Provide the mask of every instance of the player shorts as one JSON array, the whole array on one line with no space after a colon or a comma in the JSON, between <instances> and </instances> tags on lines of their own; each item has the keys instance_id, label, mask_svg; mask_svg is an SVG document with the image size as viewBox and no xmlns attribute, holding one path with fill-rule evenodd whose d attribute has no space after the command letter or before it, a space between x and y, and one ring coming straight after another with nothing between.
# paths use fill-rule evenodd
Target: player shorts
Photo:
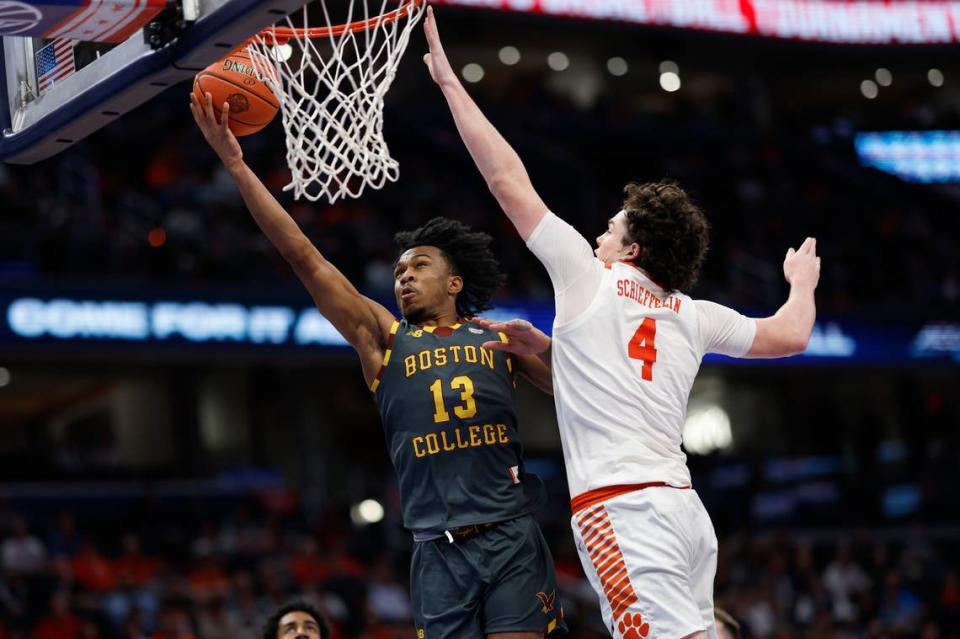
<instances>
[{"instance_id":1,"label":"player shorts","mask_svg":"<svg viewBox=\"0 0 960 639\"><path fill-rule=\"evenodd\" d=\"M573 534L585 572L600 600L603 621L615 639L679 639L699 631L706 631L711 639L716 639L713 604L713 583L716 571L717 539L708 514L695 490L658 486L620 492L602 489L575 498L572 521ZM615 496L603 499L604 491ZM598 492L600 499L590 498Z\"/></svg>"},{"instance_id":2,"label":"player shorts","mask_svg":"<svg viewBox=\"0 0 960 639\"><path fill-rule=\"evenodd\" d=\"M413 610L418 639L483 639L487 634L507 632L534 632L540 635L559 636L566 633L551 554L535 520L530 514L496 524L488 531L464 541L449 543L446 538L416 543L411 563L411 586Z\"/></svg>"}]
</instances>

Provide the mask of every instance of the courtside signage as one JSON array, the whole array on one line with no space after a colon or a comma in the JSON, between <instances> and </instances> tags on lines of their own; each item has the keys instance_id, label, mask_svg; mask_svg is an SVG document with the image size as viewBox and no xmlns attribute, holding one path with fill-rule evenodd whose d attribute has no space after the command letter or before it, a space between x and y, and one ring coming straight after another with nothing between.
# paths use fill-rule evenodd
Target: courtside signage
<instances>
[{"instance_id":1,"label":"courtside signage","mask_svg":"<svg viewBox=\"0 0 960 639\"><path fill-rule=\"evenodd\" d=\"M160 300L156 301L54 297L24 297L0 298L0 353L6 344L34 344L38 347L67 343L81 345L140 343L150 347L215 345L253 348L348 347L347 343L328 320L314 308L279 304L256 304L194 300ZM960 322L929 322L912 325L826 318L815 325L807 350L803 355L783 360L747 360L708 354L703 361L708 364L766 365L815 364L901 364L923 362L960 362ZM494 320L525 319L547 332L551 332L554 308L550 304L518 303L501 306L483 316Z\"/></svg>"},{"instance_id":2,"label":"courtside signage","mask_svg":"<svg viewBox=\"0 0 960 639\"><path fill-rule=\"evenodd\" d=\"M960 0L890 0L881 2L861 0L435 0L443 4L581 18L599 19L792 39L837 43L864 44L942 44L960 41Z\"/></svg>"}]
</instances>

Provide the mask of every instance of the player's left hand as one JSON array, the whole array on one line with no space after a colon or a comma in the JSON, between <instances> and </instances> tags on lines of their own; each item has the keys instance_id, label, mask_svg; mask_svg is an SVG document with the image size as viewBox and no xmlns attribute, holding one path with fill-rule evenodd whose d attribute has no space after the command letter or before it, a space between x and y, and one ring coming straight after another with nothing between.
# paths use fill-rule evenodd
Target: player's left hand
<instances>
[{"instance_id":1,"label":"player's left hand","mask_svg":"<svg viewBox=\"0 0 960 639\"><path fill-rule=\"evenodd\" d=\"M808 236L799 249L788 248L783 267L785 278L791 286L812 290L816 288L820 275L820 258L816 253L816 239Z\"/></svg>"},{"instance_id":2,"label":"player's left hand","mask_svg":"<svg viewBox=\"0 0 960 639\"><path fill-rule=\"evenodd\" d=\"M424 55L424 61L428 68L432 79L442 88L446 86L458 83L457 77L446 56L440 38L432 6L428 6L424 25L424 29L430 52Z\"/></svg>"},{"instance_id":3,"label":"player's left hand","mask_svg":"<svg viewBox=\"0 0 960 639\"><path fill-rule=\"evenodd\" d=\"M490 341L483 344L484 348L491 350L500 350L518 355L536 355L544 352L551 347L551 338L535 327L527 320L517 319L504 322L498 322L481 318L472 318L471 322L495 332L503 332L508 338L508 342L496 341Z\"/></svg>"}]
</instances>

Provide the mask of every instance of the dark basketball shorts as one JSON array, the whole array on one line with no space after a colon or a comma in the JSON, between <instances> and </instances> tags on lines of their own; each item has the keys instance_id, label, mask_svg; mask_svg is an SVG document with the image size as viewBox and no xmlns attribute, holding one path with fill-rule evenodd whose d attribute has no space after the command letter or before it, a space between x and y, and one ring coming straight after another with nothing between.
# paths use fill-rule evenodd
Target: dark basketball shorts
<instances>
[{"instance_id":1,"label":"dark basketball shorts","mask_svg":"<svg viewBox=\"0 0 960 639\"><path fill-rule=\"evenodd\" d=\"M418 639L480 639L492 633L513 632L534 632L555 637L566 633L551 554L535 520L530 514L500 523L489 531L462 542L449 543L446 538L416 543L411 568L411 583L413 610Z\"/></svg>"}]
</instances>

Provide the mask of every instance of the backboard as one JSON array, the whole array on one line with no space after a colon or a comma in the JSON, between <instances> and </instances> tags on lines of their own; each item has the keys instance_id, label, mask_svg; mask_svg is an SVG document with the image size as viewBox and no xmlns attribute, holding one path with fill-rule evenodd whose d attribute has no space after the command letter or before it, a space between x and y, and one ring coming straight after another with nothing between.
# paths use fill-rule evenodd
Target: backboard
<instances>
[{"instance_id":1,"label":"backboard","mask_svg":"<svg viewBox=\"0 0 960 639\"><path fill-rule=\"evenodd\" d=\"M0 158L10 163L27 164L38 162L60 152L176 83L189 78L263 28L271 25L305 4L307 0L177 0L145 27L111 48L99 46L88 63L41 91L38 82L36 54L44 42L36 38L20 36L3 36L0 51L0 66L5 71L0 86ZM0 2L4 6L22 5L21 9L30 5L19 2Z\"/></svg>"}]
</instances>

